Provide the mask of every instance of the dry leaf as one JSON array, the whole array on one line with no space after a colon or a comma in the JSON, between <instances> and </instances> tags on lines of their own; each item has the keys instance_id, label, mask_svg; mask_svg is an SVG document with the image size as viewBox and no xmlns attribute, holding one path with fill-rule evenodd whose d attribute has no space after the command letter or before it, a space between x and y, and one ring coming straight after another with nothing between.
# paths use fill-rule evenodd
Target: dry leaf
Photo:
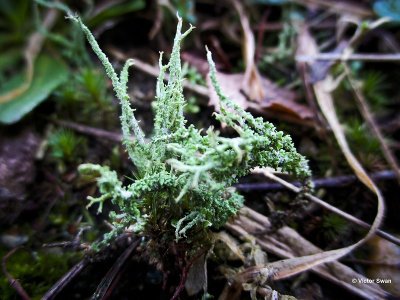
<instances>
[{"instance_id":1,"label":"dry leaf","mask_svg":"<svg viewBox=\"0 0 400 300\"><path fill-rule=\"evenodd\" d=\"M230 235L224 231L220 231L222 232L216 233L214 235L214 240L223 242L231 251L233 254L243 262L245 261L245 257L242 251L239 247L235 239Z\"/></svg>"},{"instance_id":2,"label":"dry leaf","mask_svg":"<svg viewBox=\"0 0 400 300\"><path fill-rule=\"evenodd\" d=\"M249 20L247 16L244 11L242 4L237 0L232 0L232 2L239 15L242 28L243 32L243 36L242 43L243 51L246 68L244 75L243 81L239 85L245 93L249 99L253 100L257 102L262 101L265 97L265 92L262 81L255 62L255 39L251 29Z\"/></svg>"},{"instance_id":3,"label":"dry leaf","mask_svg":"<svg viewBox=\"0 0 400 300\"><path fill-rule=\"evenodd\" d=\"M188 295L191 296L195 295L205 288L207 284L207 278L206 273L207 275L206 260L206 255L202 255L196 259L193 263L189 270L186 282L185 283L185 288Z\"/></svg>"},{"instance_id":4,"label":"dry leaf","mask_svg":"<svg viewBox=\"0 0 400 300\"><path fill-rule=\"evenodd\" d=\"M289 115L295 118L303 120L313 118L313 112L306 106L295 102L295 93L277 86L266 78L261 77L261 80L263 88L266 92L266 96L260 103L250 102L240 90L240 86L244 79L244 74L227 74L218 72L217 77L219 84L229 98L244 109L250 108L261 114L266 111L271 112L280 113L284 115ZM209 89L210 96L209 103L210 106L214 106L216 111L219 111L219 99L210 81L209 77L207 77L207 82Z\"/></svg>"}]
</instances>

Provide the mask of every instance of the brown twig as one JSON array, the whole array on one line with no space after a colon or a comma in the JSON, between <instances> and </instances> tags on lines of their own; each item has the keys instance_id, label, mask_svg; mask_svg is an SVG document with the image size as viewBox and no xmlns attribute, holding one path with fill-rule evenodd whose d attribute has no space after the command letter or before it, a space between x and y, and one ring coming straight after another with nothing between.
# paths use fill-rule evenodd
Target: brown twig
<instances>
[{"instance_id":1,"label":"brown twig","mask_svg":"<svg viewBox=\"0 0 400 300\"><path fill-rule=\"evenodd\" d=\"M263 46L263 42L266 29L266 22L269 16L270 12L270 10L266 10L263 14L260 22L257 29L257 44L255 56L255 60L257 63L260 59L261 57L261 50Z\"/></svg>"},{"instance_id":2,"label":"brown twig","mask_svg":"<svg viewBox=\"0 0 400 300\"><path fill-rule=\"evenodd\" d=\"M319 198L309 193L305 193L304 196L309 200L336 214L353 223L357 225L366 229L370 229L371 225L335 207L331 205ZM302 189L278 177L270 172L263 170L261 173L267 177L283 185L290 190L296 193L300 193ZM393 243L400 246L400 239L390 234L378 229L375 234Z\"/></svg>"},{"instance_id":3,"label":"brown twig","mask_svg":"<svg viewBox=\"0 0 400 300\"><path fill-rule=\"evenodd\" d=\"M73 130L80 133L87 135L93 136L101 139L105 139L116 142L121 142L122 140L122 134L114 132L112 132L97 128L88 126L73 122L69 121L52 119L51 121L56 124Z\"/></svg>"},{"instance_id":4,"label":"brown twig","mask_svg":"<svg viewBox=\"0 0 400 300\"><path fill-rule=\"evenodd\" d=\"M394 262L382 261L373 261L362 259L343 259L343 262L350 263L360 264L376 266L380 266L384 267L395 268L400 269L400 263L398 262Z\"/></svg>"},{"instance_id":5,"label":"brown twig","mask_svg":"<svg viewBox=\"0 0 400 300\"><path fill-rule=\"evenodd\" d=\"M20 247L17 247L8 252L2 259L2 269L11 287L15 289L15 290L18 294L23 300L29 300L31 299L20 283L19 283L17 279L13 278L11 274L7 271L7 261L14 253L20 249Z\"/></svg>"},{"instance_id":6,"label":"brown twig","mask_svg":"<svg viewBox=\"0 0 400 300\"><path fill-rule=\"evenodd\" d=\"M111 286L116 277L121 271L125 263L129 258L134 250L135 249L136 249L140 242L140 239L137 239L137 240L131 243L131 244L122 254L116 261L109 271L107 273L98 286L95 292L92 297L92 299L104 299Z\"/></svg>"},{"instance_id":7,"label":"brown twig","mask_svg":"<svg viewBox=\"0 0 400 300\"><path fill-rule=\"evenodd\" d=\"M75 265L61 278L54 284L50 290L46 292L46 293L42 298L42 300L50 300L55 299L64 288L89 264L89 259L85 258Z\"/></svg>"},{"instance_id":8,"label":"brown twig","mask_svg":"<svg viewBox=\"0 0 400 300\"><path fill-rule=\"evenodd\" d=\"M257 233L271 229L271 223L267 217L247 207L243 207L239 216L233 222L226 225L227 229L244 241L248 243L249 236L254 239L261 248L282 258L290 258L307 255L314 253L321 252L320 249L308 241L293 229L286 226L281 228L276 232L271 232L258 237ZM352 283L351 278L365 278L361 275L338 261L327 264L314 267L311 271L339 286L365 299L381 299L385 297L386 293L376 283L366 284Z\"/></svg>"},{"instance_id":9,"label":"brown twig","mask_svg":"<svg viewBox=\"0 0 400 300\"><path fill-rule=\"evenodd\" d=\"M350 1L320 0L291 0L294 2L306 6L318 7L328 9L336 13L341 14L345 12L350 15L355 15L363 18L368 17L372 17L373 13L371 9L356 2L356 3Z\"/></svg>"}]
</instances>

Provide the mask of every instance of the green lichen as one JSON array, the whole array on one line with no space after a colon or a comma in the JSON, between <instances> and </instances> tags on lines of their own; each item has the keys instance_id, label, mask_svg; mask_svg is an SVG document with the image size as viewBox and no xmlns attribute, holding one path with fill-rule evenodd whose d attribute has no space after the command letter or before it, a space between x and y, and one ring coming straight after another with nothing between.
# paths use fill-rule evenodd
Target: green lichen
<instances>
[{"instance_id":1,"label":"green lichen","mask_svg":"<svg viewBox=\"0 0 400 300\"><path fill-rule=\"evenodd\" d=\"M297 152L290 137L279 131L271 124L253 116L239 107L223 93L216 78L216 69L210 53L207 48L207 56L210 67L210 79L220 99L220 113L216 114L216 119L234 129L237 133L236 137L230 138L220 136L218 132L211 128L204 132L186 124L184 113L185 100L183 93L180 53L181 42L193 28L181 33L182 21L178 16L178 24L172 52L168 64L163 65L161 52L159 63L160 71L156 87L155 128L152 136L146 140L131 107L127 91L128 69L134 62L128 59L119 77L87 27L76 17L70 17L78 23L86 35L90 44L104 66L107 74L111 79L117 97L120 101L122 108L121 122L125 147L137 171L135 180L127 185L123 184L116 173L107 167L89 164L80 165L80 172L87 174L96 174L101 197L90 199L89 207L97 202L101 213L104 201L109 200L118 208L118 212L112 211L110 215L114 230L107 234L99 245L107 244L120 232L127 230L136 231L165 243L197 241L212 228L219 228L243 206L243 198L231 186L255 167L270 167L294 174L303 179L311 176L306 159ZM168 70L170 79L165 83L165 74Z\"/></svg>"}]
</instances>

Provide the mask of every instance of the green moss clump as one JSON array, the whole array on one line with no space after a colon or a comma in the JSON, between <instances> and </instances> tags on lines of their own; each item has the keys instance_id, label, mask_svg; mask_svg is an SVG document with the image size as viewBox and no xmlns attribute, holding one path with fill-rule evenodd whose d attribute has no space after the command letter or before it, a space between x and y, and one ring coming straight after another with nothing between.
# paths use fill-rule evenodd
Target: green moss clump
<instances>
[{"instance_id":1,"label":"green moss clump","mask_svg":"<svg viewBox=\"0 0 400 300\"><path fill-rule=\"evenodd\" d=\"M33 299L41 299L44 294L70 269L72 265L78 261L80 255L76 253L55 253L44 250L30 253L23 249L21 249L13 254L7 261L7 270L11 276L19 281L29 296ZM0 283L1 299L18 299L17 293L10 285L6 277L2 276L0 279ZM3 257L6 253L6 251L0 251L0 256Z\"/></svg>"}]
</instances>

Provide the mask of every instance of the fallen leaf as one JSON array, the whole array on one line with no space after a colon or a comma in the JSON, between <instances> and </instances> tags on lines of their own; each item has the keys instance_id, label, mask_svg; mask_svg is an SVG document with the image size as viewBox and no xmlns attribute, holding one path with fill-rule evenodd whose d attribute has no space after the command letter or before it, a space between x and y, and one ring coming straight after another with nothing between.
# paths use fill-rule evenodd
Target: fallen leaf
<instances>
[{"instance_id":1,"label":"fallen leaf","mask_svg":"<svg viewBox=\"0 0 400 300\"><path fill-rule=\"evenodd\" d=\"M265 97L259 102L252 102L247 99L245 95L241 92L240 88L245 76L244 74L227 74L219 72L217 76L218 81L222 89L230 99L244 109L250 108L261 114L266 111L286 114L299 119L312 119L314 115L311 109L306 106L296 102L295 100L296 96L294 92L279 87L272 82L265 78L261 77L262 86L265 92ZM219 99L210 81L209 77L207 77L207 83L209 87L210 98L209 99L209 105L214 106L216 111L219 111Z\"/></svg>"},{"instance_id":2,"label":"fallen leaf","mask_svg":"<svg viewBox=\"0 0 400 300\"><path fill-rule=\"evenodd\" d=\"M206 273L207 275L206 260L206 255L202 255L194 261L188 273L187 279L185 283L185 288L188 295L191 296L195 295L205 288L207 284L207 278Z\"/></svg>"},{"instance_id":3,"label":"fallen leaf","mask_svg":"<svg viewBox=\"0 0 400 300\"><path fill-rule=\"evenodd\" d=\"M239 247L236 241L232 236L228 234L224 231L220 231L222 232L216 233L215 232L214 236L215 241L220 241L224 243L231 251L233 254L243 262L245 261L245 257L242 251Z\"/></svg>"},{"instance_id":4,"label":"fallen leaf","mask_svg":"<svg viewBox=\"0 0 400 300\"><path fill-rule=\"evenodd\" d=\"M232 0L232 2L239 15L243 33L242 45L243 49L243 54L245 62L246 67L243 79L240 85L242 89L248 98L254 101L258 102L262 101L265 97L265 91L263 85L262 79L258 71L257 67L255 63L255 47L256 49L255 39L252 31L250 25L249 19L245 12L241 2L237 0Z\"/></svg>"}]
</instances>

